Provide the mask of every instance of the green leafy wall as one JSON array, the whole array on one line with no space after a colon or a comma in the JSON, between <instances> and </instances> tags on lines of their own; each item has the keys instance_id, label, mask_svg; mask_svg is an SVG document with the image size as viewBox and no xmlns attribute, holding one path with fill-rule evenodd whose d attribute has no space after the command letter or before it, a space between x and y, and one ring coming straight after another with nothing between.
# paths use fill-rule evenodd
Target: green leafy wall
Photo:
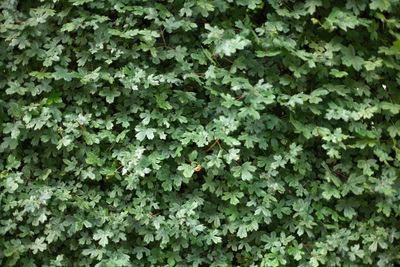
<instances>
[{"instance_id":1,"label":"green leafy wall","mask_svg":"<svg viewBox=\"0 0 400 267\"><path fill-rule=\"evenodd\" d=\"M0 266L391 266L400 264L400 170L400 131L400 5L398 0L305 0L225 0L150 0L2 0L0 7Z\"/></svg>"}]
</instances>

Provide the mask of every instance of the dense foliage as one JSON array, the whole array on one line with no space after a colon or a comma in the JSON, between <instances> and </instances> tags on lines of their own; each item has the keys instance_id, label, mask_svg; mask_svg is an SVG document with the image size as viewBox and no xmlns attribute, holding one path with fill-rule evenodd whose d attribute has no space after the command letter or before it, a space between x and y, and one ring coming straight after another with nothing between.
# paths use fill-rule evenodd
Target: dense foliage
<instances>
[{"instance_id":1,"label":"dense foliage","mask_svg":"<svg viewBox=\"0 0 400 267\"><path fill-rule=\"evenodd\" d=\"M0 266L367 266L390 266L400 263L400 146L398 142L400 134L400 5L398 0L308 0L304 1L284 0L168 0L2 0L0 4Z\"/></svg>"}]
</instances>

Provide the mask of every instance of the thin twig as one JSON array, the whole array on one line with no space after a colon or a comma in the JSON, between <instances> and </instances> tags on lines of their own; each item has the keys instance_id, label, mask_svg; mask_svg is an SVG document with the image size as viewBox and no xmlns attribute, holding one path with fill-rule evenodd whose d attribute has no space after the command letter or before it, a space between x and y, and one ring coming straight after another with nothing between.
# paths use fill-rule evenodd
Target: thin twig
<instances>
[{"instance_id":1,"label":"thin twig","mask_svg":"<svg viewBox=\"0 0 400 267\"><path fill-rule=\"evenodd\" d=\"M230 60L225 57L222 57L222 59L225 59L223 60L230 62L228 63L234 64L234 62Z\"/></svg>"},{"instance_id":2,"label":"thin twig","mask_svg":"<svg viewBox=\"0 0 400 267\"><path fill-rule=\"evenodd\" d=\"M159 215L163 212L161 211L155 214L149 215L149 218L151 218Z\"/></svg>"},{"instance_id":3,"label":"thin twig","mask_svg":"<svg viewBox=\"0 0 400 267\"><path fill-rule=\"evenodd\" d=\"M168 49L168 47L165 40L164 35L165 28L164 27L161 31L161 35L164 45L165 48Z\"/></svg>"},{"instance_id":4,"label":"thin twig","mask_svg":"<svg viewBox=\"0 0 400 267\"><path fill-rule=\"evenodd\" d=\"M305 247L309 254L310 256L311 254L310 250L306 247Z\"/></svg>"},{"instance_id":5,"label":"thin twig","mask_svg":"<svg viewBox=\"0 0 400 267\"><path fill-rule=\"evenodd\" d=\"M244 94L236 98L236 100L240 100L248 95L246 94Z\"/></svg>"},{"instance_id":6,"label":"thin twig","mask_svg":"<svg viewBox=\"0 0 400 267\"><path fill-rule=\"evenodd\" d=\"M220 139L221 138L217 138L215 142L204 152L206 152L210 151L218 142Z\"/></svg>"},{"instance_id":7,"label":"thin twig","mask_svg":"<svg viewBox=\"0 0 400 267\"><path fill-rule=\"evenodd\" d=\"M85 132L86 132L88 131L84 128L86 127L84 127L78 122L77 122L80 128Z\"/></svg>"}]
</instances>

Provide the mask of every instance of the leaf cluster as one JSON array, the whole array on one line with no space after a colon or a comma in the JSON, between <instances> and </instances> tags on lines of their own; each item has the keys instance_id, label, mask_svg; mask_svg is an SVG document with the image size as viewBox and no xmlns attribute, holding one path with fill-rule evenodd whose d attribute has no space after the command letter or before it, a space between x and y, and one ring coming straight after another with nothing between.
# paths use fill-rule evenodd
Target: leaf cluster
<instances>
[{"instance_id":1,"label":"leaf cluster","mask_svg":"<svg viewBox=\"0 0 400 267\"><path fill-rule=\"evenodd\" d=\"M169 0L165 1L149 0L9 0L0 2L0 266L351 266L394 266L400 264L400 116L400 5L398 0L278 0Z\"/></svg>"}]
</instances>

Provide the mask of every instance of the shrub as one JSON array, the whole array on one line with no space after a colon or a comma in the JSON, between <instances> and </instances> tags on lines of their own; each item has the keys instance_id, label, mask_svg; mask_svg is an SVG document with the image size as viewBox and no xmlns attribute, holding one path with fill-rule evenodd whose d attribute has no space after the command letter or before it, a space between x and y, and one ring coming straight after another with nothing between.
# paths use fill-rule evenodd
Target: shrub
<instances>
[{"instance_id":1,"label":"shrub","mask_svg":"<svg viewBox=\"0 0 400 267\"><path fill-rule=\"evenodd\" d=\"M0 265L5 266L389 266L400 263L399 138L400 84L400 6L397 0L357 0L339 1L317 0L247 0L132 1L124 0L59 0L23 1L9 0L0 2L0 90Z\"/></svg>"}]
</instances>

